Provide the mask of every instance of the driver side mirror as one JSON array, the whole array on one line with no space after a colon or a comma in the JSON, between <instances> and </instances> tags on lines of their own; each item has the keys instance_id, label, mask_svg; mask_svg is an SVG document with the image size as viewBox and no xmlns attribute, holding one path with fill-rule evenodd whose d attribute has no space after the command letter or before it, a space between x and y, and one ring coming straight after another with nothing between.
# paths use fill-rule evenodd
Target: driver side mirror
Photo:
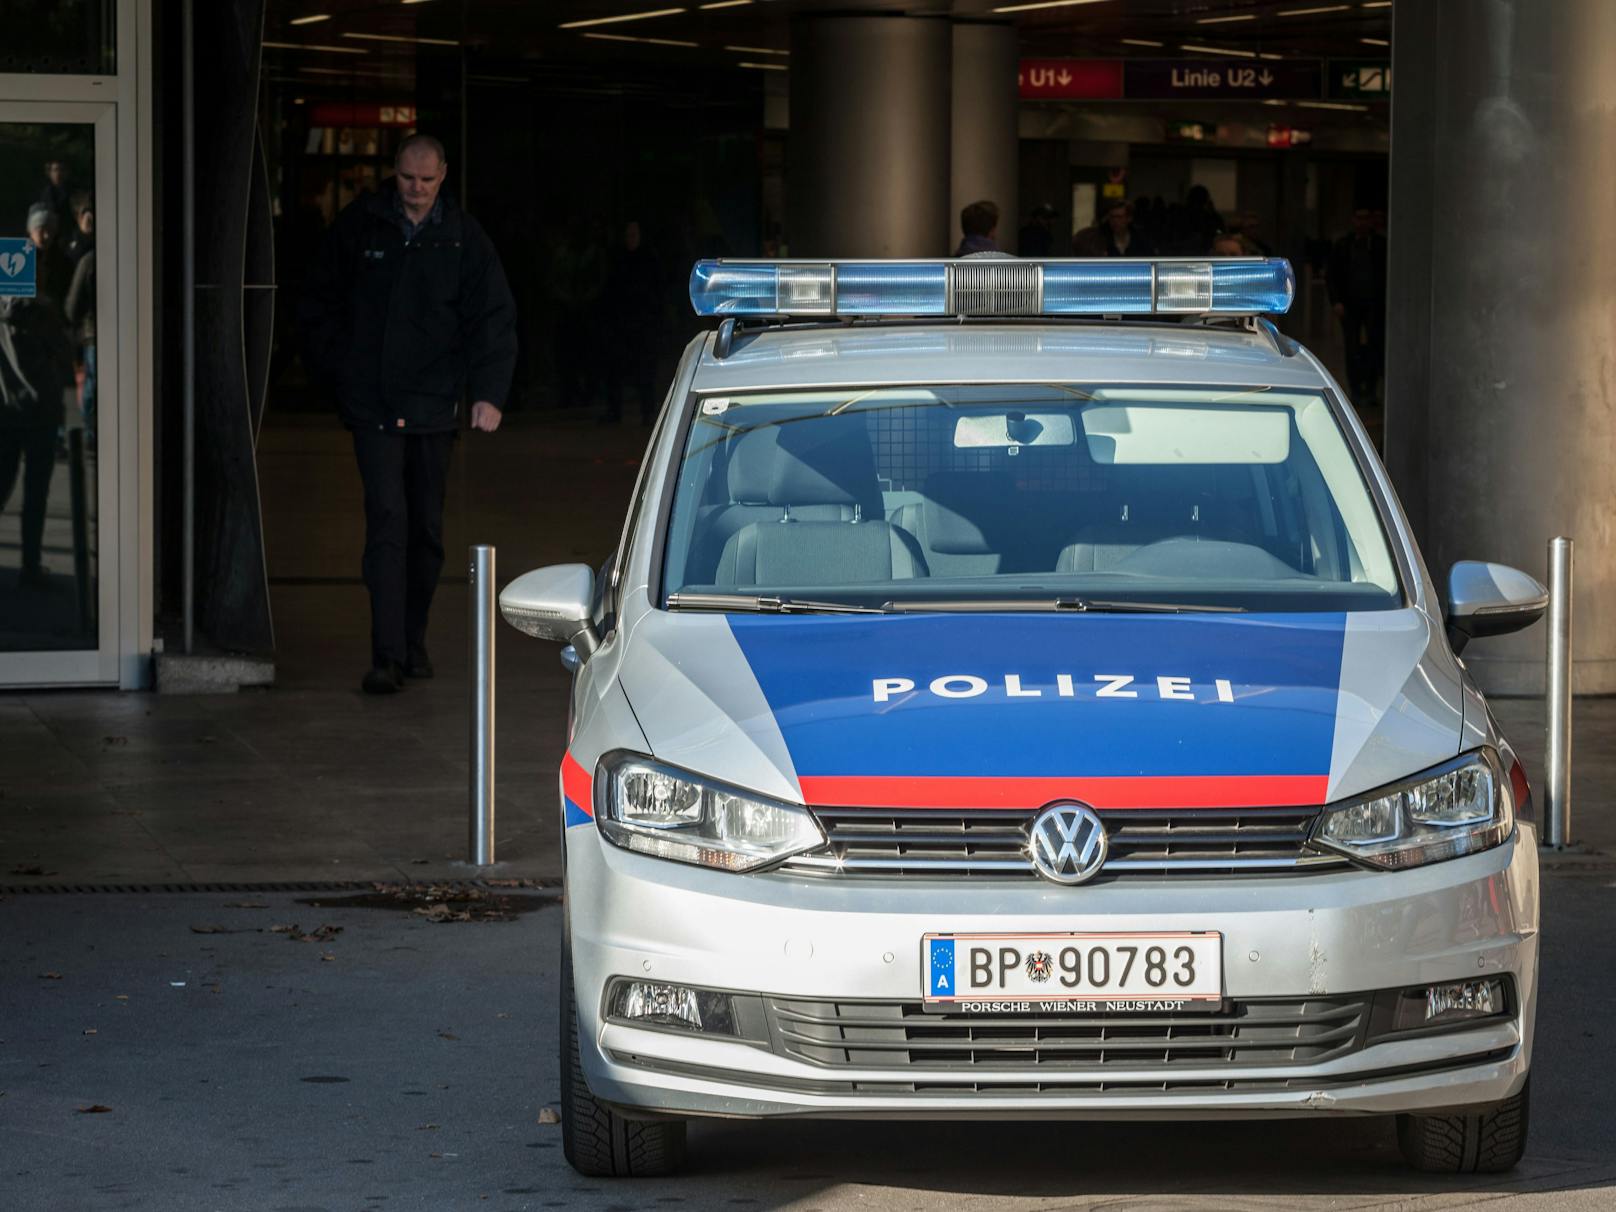
<instances>
[{"instance_id":1,"label":"driver side mirror","mask_svg":"<svg viewBox=\"0 0 1616 1212\"><path fill-rule=\"evenodd\" d=\"M583 564L565 564L540 568L517 577L499 595L500 612L508 624L528 635L573 646L580 657L587 658L600 646L591 619L594 582L593 569Z\"/></svg>"},{"instance_id":2,"label":"driver side mirror","mask_svg":"<svg viewBox=\"0 0 1616 1212\"><path fill-rule=\"evenodd\" d=\"M1471 639L1500 635L1523 629L1540 619L1548 606L1548 590L1534 578L1506 565L1476 561L1461 561L1454 565L1449 575L1446 617L1448 637L1454 652L1458 654Z\"/></svg>"}]
</instances>

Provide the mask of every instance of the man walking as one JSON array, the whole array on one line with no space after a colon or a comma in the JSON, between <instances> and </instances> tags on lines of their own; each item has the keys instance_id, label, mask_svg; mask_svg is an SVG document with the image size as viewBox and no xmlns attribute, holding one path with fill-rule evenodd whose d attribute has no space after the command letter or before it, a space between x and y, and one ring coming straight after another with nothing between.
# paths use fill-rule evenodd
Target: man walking
<instances>
[{"instance_id":1,"label":"man walking","mask_svg":"<svg viewBox=\"0 0 1616 1212\"><path fill-rule=\"evenodd\" d=\"M461 396L471 399L471 428L491 433L499 426L517 355L514 301L497 255L484 230L442 191L447 168L443 145L429 135L416 134L399 145L394 176L344 209L326 235L319 257L307 278L299 313L310 371L334 386L343 423L351 430L364 490L366 529L363 571L371 602L372 666L361 681L365 692L381 694L402 690L405 677L431 678L433 670L424 643L429 609L443 563L442 520L447 476Z\"/></svg>"}]
</instances>

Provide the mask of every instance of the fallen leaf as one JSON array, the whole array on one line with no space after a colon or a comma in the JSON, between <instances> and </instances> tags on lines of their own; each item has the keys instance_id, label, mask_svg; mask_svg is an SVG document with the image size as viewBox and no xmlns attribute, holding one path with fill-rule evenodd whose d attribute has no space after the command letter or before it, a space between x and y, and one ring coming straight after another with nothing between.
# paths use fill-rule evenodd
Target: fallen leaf
<instances>
[{"instance_id":1,"label":"fallen leaf","mask_svg":"<svg viewBox=\"0 0 1616 1212\"><path fill-rule=\"evenodd\" d=\"M89 1029L84 1029L83 1034L87 1036L96 1035L97 1033L97 1029L91 1028Z\"/></svg>"},{"instance_id":2,"label":"fallen leaf","mask_svg":"<svg viewBox=\"0 0 1616 1212\"><path fill-rule=\"evenodd\" d=\"M119 746L128 744L128 736L103 736L103 743L110 746Z\"/></svg>"},{"instance_id":3,"label":"fallen leaf","mask_svg":"<svg viewBox=\"0 0 1616 1212\"><path fill-rule=\"evenodd\" d=\"M242 901L227 903L224 907L228 908L249 909L267 908L269 904L262 902Z\"/></svg>"},{"instance_id":4,"label":"fallen leaf","mask_svg":"<svg viewBox=\"0 0 1616 1212\"><path fill-rule=\"evenodd\" d=\"M330 924L323 925L311 932L304 933L298 924L272 926L269 932L285 934L293 941L301 942L316 941L321 942L328 941L343 931L342 927Z\"/></svg>"},{"instance_id":5,"label":"fallen leaf","mask_svg":"<svg viewBox=\"0 0 1616 1212\"><path fill-rule=\"evenodd\" d=\"M128 995L114 995L114 1000L124 1001L128 1001Z\"/></svg>"},{"instance_id":6,"label":"fallen leaf","mask_svg":"<svg viewBox=\"0 0 1616 1212\"><path fill-rule=\"evenodd\" d=\"M416 1130L420 1131L435 1130L439 1129L439 1125L432 1123L419 1125Z\"/></svg>"},{"instance_id":7,"label":"fallen leaf","mask_svg":"<svg viewBox=\"0 0 1616 1212\"><path fill-rule=\"evenodd\" d=\"M321 954L320 958L322 962L334 962L336 958L335 953L325 952Z\"/></svg>"},{"instance_id":8,"label":"fallen leaf","mask_svg":"<svg viewBox=\"0 0 1616 1212\"><path fill-rule=\"evenodd\" d=\"M422 858L410 860L410 865L428 865L431 861L430 859Z\"/></svg>"},{"instance_id":9,"label":"fallen leaf","mask_svg":"<svg viewBox=\"0 0 1616 1212\"><path fill-rule=\"evenodd\" d=\"M190 926L191 932L201 934L220 934L236 932L222 926L213 924L205 924L203 925L194 925Z\"/></svg>"},{"instance_id":10,"label":"fallen leaf","mask_svg":"<svg viewBox=\"0 0 1616 1212\"><path fill-rule=\"evenodd\" d=\"M560 1123L560 1117L558 1112L551 1108L546 1107L541 1109L538 1114L537 1122L541 1124L553 1125Z\"/></svg>"},{"instance_id":11,"label":"fallen leaf","mask_svg":"<svg viewBox=\"0 0 1616 1212\"><path fill-rule=\"evenodd\" d=\"M495 1014L497 1019L507 1019L511 1016L505 1012L499 1012Z\"/></svg>"},{"instance_id":12,"label":"fallen leaf","mask_svg":"<svg viewBox=\"0 0 1616 1212\"><path fill-rule=\"evenodd\" d=\"M52 971L38 974L39 979L52 980L59 980L63 979L62 973Z\"/></svg>"},{"instance_id":13,"label":"fallen leaf","mask_svg":"<svg viewBox=\"0 0 1616 1212\"><path fill-rule=\"evenodd\" d=\"M444 1031L440 1031L438 1034L440 1038L452 1041L458 1041L459 1037L451 1033Z\"/></svg>"},{"instance_id":14,"label":"fallen leaf","mask_svg":"<svg viewBox=\"0 0 1616 1212\"><path fill-rule=\"evenodd\" d=\"M78 1113L92 1114L95 1113L108 1113L113 1109L108 1106L100 1104L93 1104L88 1106L81 1106L76 1109Z\"/></svg>"}]
</instances>

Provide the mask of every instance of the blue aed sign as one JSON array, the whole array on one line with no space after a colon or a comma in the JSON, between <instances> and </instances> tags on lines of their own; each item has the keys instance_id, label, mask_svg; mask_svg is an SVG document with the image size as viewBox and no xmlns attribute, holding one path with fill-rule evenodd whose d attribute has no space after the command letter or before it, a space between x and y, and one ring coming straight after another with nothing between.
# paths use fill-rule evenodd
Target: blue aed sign
<instances>
[{"instance_id":1,"label":"blue aed sign","mask_svg":"<svg viewBox=\"0 0 1616 1212\"><path fill-rule=\"evenodd\" d=\"M35 246L27 238L0 238L0 297L34 297L36 293L36 278L37 258Z\"/></svg>"}]
</instances>

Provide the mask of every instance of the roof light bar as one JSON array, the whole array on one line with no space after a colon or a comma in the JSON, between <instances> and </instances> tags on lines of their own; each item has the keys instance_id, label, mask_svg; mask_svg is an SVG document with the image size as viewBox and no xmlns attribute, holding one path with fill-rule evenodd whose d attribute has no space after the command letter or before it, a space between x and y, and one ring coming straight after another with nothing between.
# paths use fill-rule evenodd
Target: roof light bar
<instances>
[{"instance_id":1,"label":"roof light bar","mask_svg":"<svg viewBox=\"0 0 1616 1212\"><path fill-rule=\"evenodd\" d=\"M967 316L1209 314L1285 313L1296 293L1290 262L1281 258L1024 260L1008 257L924 261L699 261L692 270L689 288L694 311L701 316Z\"/></svg>"}]
</instances>

